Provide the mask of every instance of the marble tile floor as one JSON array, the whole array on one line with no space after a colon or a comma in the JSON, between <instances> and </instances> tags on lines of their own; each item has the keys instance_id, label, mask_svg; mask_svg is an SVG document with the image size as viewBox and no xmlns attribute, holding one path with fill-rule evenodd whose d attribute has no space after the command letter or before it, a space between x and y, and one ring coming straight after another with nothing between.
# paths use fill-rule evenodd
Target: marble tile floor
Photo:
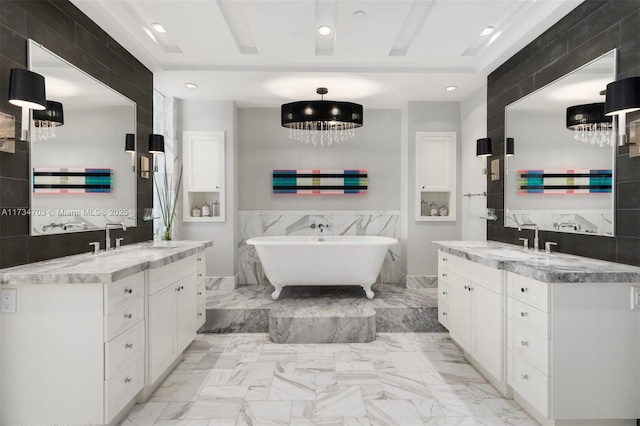
<instances>
[{"instance_id":1,"label":"marble tile floor","mask_svg":"<svg viewBox=\"0 0 640 426\"><path fill-rule=\"evenodd\" d=\"M273 344L266 333L234 334L200 334L184 353L183 360L145 404L137 404L121 422L121 426L140 425L202 425L213 426L252 425L256 426L279 425L303 426L322 425L350 426L425 425L538 425L515 401L505 399L463 358L463 354L446 333L379 333L375 342L352 344Z\"/></svg>"}]
</instances>

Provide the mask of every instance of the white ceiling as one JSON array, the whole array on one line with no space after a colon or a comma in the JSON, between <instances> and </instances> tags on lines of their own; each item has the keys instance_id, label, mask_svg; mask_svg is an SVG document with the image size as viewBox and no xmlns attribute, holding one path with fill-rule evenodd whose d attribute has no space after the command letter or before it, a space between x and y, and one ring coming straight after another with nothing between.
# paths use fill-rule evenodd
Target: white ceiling
<instances>
[{"instance_id":1,"label":"white ceiling","mask_svg":"<svg viewBox=\"0 0 640 426\"><path fill-rule=\"evenodd\" d=\"M276 106L293 100L316 99L315 88L325 86L330 90L327 98L358 102L369 108L400 108L410 101L461 101L485 84L489 73L577 6L581 0L202 0L71 0L79 8L154 72L154 87L165 95L186 99L234 99L240 107ZM330 25L334 31L328 36L319 36L316 30L320 25ZM481 38L480 33L487 25L497 28L493 35ZM162 23L167 32L161 35L149 25L154 22ZM367 18L358 20L353 17L356 11L364 11ZM186 82L197 83L198 89L185 89ZM444 88L450 85L459 86L455 92L445 92ZM155 42L145 31L154 34Z\"/></svg>"}]
</instances>

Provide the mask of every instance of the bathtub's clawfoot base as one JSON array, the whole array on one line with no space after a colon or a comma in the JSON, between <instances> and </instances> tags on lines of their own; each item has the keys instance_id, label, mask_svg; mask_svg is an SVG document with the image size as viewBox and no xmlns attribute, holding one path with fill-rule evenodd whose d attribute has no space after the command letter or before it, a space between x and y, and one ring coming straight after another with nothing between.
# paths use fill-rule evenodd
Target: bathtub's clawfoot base
<instances>
[{"instance_id":1,"label":"bathtub's clawfoot base","mask_svg":"<svg viewBox=\"0 0 640 426\"><path fill-rule=\"evenodd\" d=\"M367 284L369 285L362 285L363 290L364 289L366 296L369 300L372 300L376 294L371 290L372 284Z\"/></svg>"},{"instance_id":2,"label":"bathtub's clawfoot base","mask_svg":"<svg viewBox=\"0 0 640 426\"><path fill-rule=\"evenodd\" d=\"M274 291L271 296L273 300L278 300L278 299L283 288L283 286L278 286L274 285L275 290Z\"/></svg>"}]
</instances>

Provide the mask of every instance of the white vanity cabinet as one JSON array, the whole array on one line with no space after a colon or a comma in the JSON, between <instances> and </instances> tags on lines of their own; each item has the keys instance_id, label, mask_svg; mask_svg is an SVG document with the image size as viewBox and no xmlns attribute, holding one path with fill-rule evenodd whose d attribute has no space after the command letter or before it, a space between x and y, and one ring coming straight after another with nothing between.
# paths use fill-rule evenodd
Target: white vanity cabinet
<instances>
[{"instance_id":1,"label":"white vanity cabinet","mask_svg":"<svg viewBox=\"0 0 640 426\"><path fill-rule=\"evenodd\" d=\"M439 293L439 317L441 324L448 328L452 339L465 350L465 354L474 365L490 375L492 383L502 392L506 393L505 366L504 358L505 354L505 313L504 272L439 251L438 271L439 275L438 287Z\"/></svg>"},{"instance_id":2,"label":"white vanity cabinet","mask_svg":"<svg viewBox=\"0 0 640 426\"><path fill-rule=\"evenodd\" d=\"M146 385L154 385L174 363L182 352L195 337L197 318L197 303L196 258L205 254L194 255L159 268L149 270L147 287L148 297L148 315L147 325L148 359Z\"/></svg>"},{"instance_id":3,"label":"white vanity cabinet","mask_svg":"<svg viewBox=\"0 0 640 426\"><path fill-rule=\"evenodd\" d=\"M619 424L608 419L630 419L627 424L635 424L635 419L640 418L640 353L638 339L640 335L640 323L637 312L630 309L629 303L632 283L546 283L509 272L507 276L508 290L508 336L507 379L514 392L514 398L522 405L542 424L552 424L566 420L577 421L580 425L580 419L601 420L601 424Z\"/></svg>"},{"instance_id":4,"label":"white vanity cabinet","mask_svg":"<svg viewBox=\"0 0 640 426\"><path fill-rule=\"evenodd\" d=\"M144 271L123 279L111 283L31 284L2 286L2 290L15 289L17 296L17 312L2 314L2 411L0 417L0 424L107 424L133 405L136 396L144 384L144 356L145 352L144 319Z\"/></svg>"},{"instance_id":5,"label":"white vanity cabinet","mask_svg":"<svg viewBox=\"0 0 640 426\"><path fill-rule=\"evenodd\" d=\"M206 262L204 253L199 253L196 257L196 330L200 329L206 322Z\"/></svg>"}]
</instances>

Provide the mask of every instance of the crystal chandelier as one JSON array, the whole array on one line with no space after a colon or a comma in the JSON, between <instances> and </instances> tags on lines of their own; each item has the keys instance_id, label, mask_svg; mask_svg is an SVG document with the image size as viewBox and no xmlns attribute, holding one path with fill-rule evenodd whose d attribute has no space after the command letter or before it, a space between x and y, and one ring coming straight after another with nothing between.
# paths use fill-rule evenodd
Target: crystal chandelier
<instances>
[{"instance_id":1,"label":"crystal chandelier","mask_svg":"<svg viewBox=\"0 0 640 426\"><path fill-rule=\"evenodd\" d=\"M44 110L33 110L33 123L36 128L33 134L33 140L45 140L53 138L56 136L56 127L64 125L63 105L59 102L46 100L47 108Z\"/></svg>"},{"instance_id":2,"label":"crystal chandelier","mask_svg":"<svg viewBox=\"0 0 640 426\"><path fill-rule=\"evenodd\" d=\"M566 125L567 129L575 131L574 139L581 142L600 146L601 147L606 145L613 146L615 141L612 117L605 115L604 111L605 103L594 103L590 104L578 105L567 108L566 115Z\"/></svg>"},{"instance_id":3,"label":"crystal chandelier","mask_svg":"<svg viewBox=\"0 0 640 426\"><path fill-rule=\"evenodd\" d=\"M322 97L329 92L326 88L319 88L315 91L321 96L321 100L309 101L301 101L283 104L281 108L281 126L289 128L289 138L314 145L327 146L355 137L355 129L363 126L363 105L349 102L325 101Z\"/></svg>"}]
</instances>

